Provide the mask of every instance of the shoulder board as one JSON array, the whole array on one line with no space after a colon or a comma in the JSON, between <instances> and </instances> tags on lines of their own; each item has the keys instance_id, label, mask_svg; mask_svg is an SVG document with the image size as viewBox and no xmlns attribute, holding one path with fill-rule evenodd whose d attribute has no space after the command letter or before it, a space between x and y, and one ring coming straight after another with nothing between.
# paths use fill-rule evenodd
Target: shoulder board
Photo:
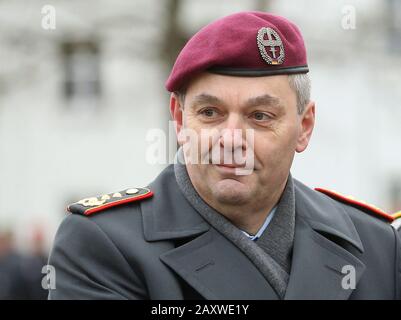
<instances>
[{"instance_id":1,"label":"shoulder board","mask_svg":"<svg viewBox=\"0 0 401 320\"><path fill-rule=\"evenodd\" d=\"M123 204L132 202L151 197L153 196L153 192L146 188L131 188L122 191L103 195L102 196L86 198L79 201L75 203L69 205L67 208L68 211L75 214L79 214L87 216L100 211Z\"/></svg>"},{"instance_id":2,"label":"shoulder board","mask_svg":"<svg viewBox=\"0 0 401 320\"><path fill-rule=\"evenodd\" d=\"M351 196L346 196L332 190L321 188L315 188L316 191L323 193L332 198L338 201L349 205L368 213L372 213L377 217L384 219L387 221L391 222L395 219L392 215L387 213L381 209L375 206L360 200L358 200Z\"/></svg>"},{"instance_id":3,"label":"shoulder board","mask_svg":"<svg viewBox=\"0 0 401 320\"><path fill-rule=\"evenodd\" d=\"M396 219L401 218L401 211L399 211L393 214L392 215L393 218Z\"/></svg>"}]
</instances>

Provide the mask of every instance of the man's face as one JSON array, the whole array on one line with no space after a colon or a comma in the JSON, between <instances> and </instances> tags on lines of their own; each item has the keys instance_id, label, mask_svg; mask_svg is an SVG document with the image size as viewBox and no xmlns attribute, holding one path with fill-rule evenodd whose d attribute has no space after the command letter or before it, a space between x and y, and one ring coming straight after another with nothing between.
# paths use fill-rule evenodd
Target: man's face
<instances>
[{"instance_id":1,"label":"man's face","mask_svg":"<svg viewBox=\"0 0 401 320\"><path fill-rule=\"evenodd\" d=\"M207 73L203 73L191 81L186 91L182 107L174 93L171 99L171 111L177 126L180 144L184 144L183 136L191 137L188 150L197 150L196 154L197 162L191 157L191 164L187 164L188 173L195 188L201 196L210 202L222 205L240 205L256 201L262 201L270 194L285 184L296 151L301 152L306 148L313 128L314 116L314 106L309 104L303 114L298 114L296 95L289 84L287 75L260 77L233 77ZM247 164L236 160L234 153L253 159ZM252 169L246 174L238 176L238 168ZM185 129L195 133L198 139L193 139L193 135L183 134ZM211 158L212 153L221 155ZM253 142L249 138L253 132ZM208 136L207 132L214 133Z\"/></svg>"}]
</instances>

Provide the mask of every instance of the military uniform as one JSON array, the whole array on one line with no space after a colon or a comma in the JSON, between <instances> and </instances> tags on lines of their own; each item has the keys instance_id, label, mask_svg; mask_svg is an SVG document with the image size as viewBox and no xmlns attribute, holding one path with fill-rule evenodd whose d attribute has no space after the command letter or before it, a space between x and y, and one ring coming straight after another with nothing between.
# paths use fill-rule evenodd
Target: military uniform
<instances>
[{"instance_id":1,"label":"military uniform","mask_svg":"<svg viewBox=\"0 0 401 320\"><path fill-rule=\"evenodd\" d=\"M134 188L82 200L69 206L70 215L65 218L57 232L49 262L56 270L56 289L50 291L49 299L401 299L401 239L390 223L394 218L377 208L324 189L312 190L290 176L271 221L264 222L265 230L257 237L246 235L201 199L192 186L182 167L170 165L146 188ZM224 17L203 28L191 38L179 55L165 86L171 92L182 90L191 78L204 71L233 76L263 76L304 73L309 72L305 48L299 28L285 18L261 12L243 12Z\"/></svg>"},{"instance_id":2,"label":"military uniform","mask_svg":"<svg viewBox=\"0 0 401 320\"><path fill-rule=\"evenodd\" d=\"M120 198L111 198L102 204L82 202L69 207L73 213L66 217L57 232L49 263L55 267L57 274L56 289L50 291L50 299L278 299L277 295L252 262L234 245L206 222L190 204L179 190L172 165L169 165L147 189L137 189L141 195L119 193L131 201L118 202ZM388 222L392 219L379 215L375 212L313 190L295 180L296 225L290 277L284 299L399 299L401 288L400 268L401 264L401 239ZM349 264L355 268L355 289L343 289L342 282L344 277L343 268Z\"/></svg>"}]
</instances>

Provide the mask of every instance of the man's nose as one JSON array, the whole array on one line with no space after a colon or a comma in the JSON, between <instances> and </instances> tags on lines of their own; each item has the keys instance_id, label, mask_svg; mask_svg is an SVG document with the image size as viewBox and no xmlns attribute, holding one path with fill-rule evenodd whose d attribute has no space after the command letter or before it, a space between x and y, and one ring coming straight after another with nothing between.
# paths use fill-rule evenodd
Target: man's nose
<instances>
[{"instance_id":1,"label":"man's nose","mask_svg":"<svg viewBox=\"0 0 401 320\"><path fill-rule=\"evenodd\" d=\"M242 120L240 116L236 114L232 114L234 115L230 115L225 123L225 126L222 128L220 136L220 143L221 147L229 148L234 150L238 148L244 148L243 135L244 130Z\"/></svg>"}]
</instances>

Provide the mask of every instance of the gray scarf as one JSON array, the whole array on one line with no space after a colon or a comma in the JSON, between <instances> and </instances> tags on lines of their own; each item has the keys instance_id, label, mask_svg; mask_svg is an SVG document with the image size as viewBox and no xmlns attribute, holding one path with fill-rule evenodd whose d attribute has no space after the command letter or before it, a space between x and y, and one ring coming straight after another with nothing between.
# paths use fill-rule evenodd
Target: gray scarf
<instances>
[{"instance_id":1,"label":"gray scarf","mask_svg":"<svg viewBox=\"0 0 401 320\"><path fill-rule=\"evenodd\" d=\"M281 299L284 297L288 282L291 263L291 256L293 243L295 224L295 202L294 189L291 175L289 175L286 187L277 206L276 213L269 225L263 233L261 237L255 242L251 240L239 229L221 214L208 205L200 196L194 188L187 173L186 166L179 161L176 161L174 168L176 179L180 189L184 196L207 222L234 244L250 259L273 288ZM182 159L182 148L178 153L178 157Z\"/></svg>"}]
</instances>

